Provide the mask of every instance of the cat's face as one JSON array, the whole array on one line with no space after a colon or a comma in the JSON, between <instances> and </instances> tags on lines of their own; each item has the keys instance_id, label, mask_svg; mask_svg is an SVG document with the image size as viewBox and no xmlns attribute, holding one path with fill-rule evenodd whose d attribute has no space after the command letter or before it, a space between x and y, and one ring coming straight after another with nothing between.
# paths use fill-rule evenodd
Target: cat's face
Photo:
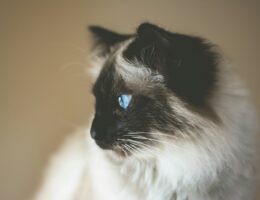
<instances>
[{"instance_id":1,"label":"cat's face","mask_svg":"<svg viewBox=\"0 0 260 200\"><path fill-rule=\"evenodd\" d=\"M199 38L168 32L156 26L146 23L139 26L136 34L132 35L123 35L115 33L99 27L91 27L90 29L95 37L96 41L95 45L99 45L99 51L98 56L103 62L98 76L92 90L96 100L95 109L95 115L92 123L91 134L97 145L104 149L110 149L124 156L142 153L162 144L162 138L178 139L188 130L197 126L192 123L191 115L203 115L210 117L215 116L207 101L215 87L216 75L217 55L210 49L212 47Z\"/></svg>"}]
</instances>

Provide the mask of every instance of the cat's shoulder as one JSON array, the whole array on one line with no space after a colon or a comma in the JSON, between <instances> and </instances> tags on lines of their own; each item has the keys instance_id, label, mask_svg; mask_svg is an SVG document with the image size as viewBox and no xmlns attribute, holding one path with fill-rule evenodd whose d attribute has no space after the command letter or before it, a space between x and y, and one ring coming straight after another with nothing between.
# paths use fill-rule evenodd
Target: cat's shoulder
<instances>
[{"instance_id":1,"label":"cat's shoulder","mask_svg":"<svg viewBox=\"0 0 260 200\"><path fill-rule=\"evenodd\" d=\"M56 199L70 200L74 198L75 194L80 188L80 183L84 180L81 180L84 175L87 164L86 130L79 129L65 138L63 143L55 153L51 157L49 161L47 170L44 174L42 183L40 189L36 194L36 196L32 199L37 200L58 200Z\"/></svg>"}]
</instances>

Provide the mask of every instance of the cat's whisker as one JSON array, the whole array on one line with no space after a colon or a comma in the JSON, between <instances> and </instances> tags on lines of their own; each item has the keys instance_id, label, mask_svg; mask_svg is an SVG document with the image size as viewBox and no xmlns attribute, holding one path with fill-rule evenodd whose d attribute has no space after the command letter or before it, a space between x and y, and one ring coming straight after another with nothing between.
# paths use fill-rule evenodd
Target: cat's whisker
<instances>
[{"instance_id":1,"label":"cat's whisker","mask_svg":"<svg viewBox=\"0 0 260 200\"><path fill-rule=\"evenodd\" d=\"M160 153L160 149L159 149L155 146L151 145L138 141L130 139L119 139L120 141L129 142L129 143L134 145L139 148L145 148L147 150L155 153L155 150L157 154L156 155L156 156L160 155L157 153Z\"/></svg>"},{"instance_id":2,"label":"cat's whisker","mask_svg":"<svg viewBox=\"0 0 260 200\"><path fill-rule=\"evenodd\" d=\"M151 132L130 132L127 134L131 135L132 133L132 135L144 133L142 134L149 134Z\"/></svg>"},{"instance_id":3,"label":"cat's whisker","mask_svg":"<svg viewBox=\"0 0 260 200\"><path fill-rule=\"evenodd\" d=\"M173 144L166 141L161 140L163 139L151 138L150 138L142 136L136 136L130 135L129 138L141 139L139 140L144 141L150 141L158 143L162 143L170 145Z\"/></svg>"},{"instance_id":4,"label":"cat's whisker","mask_svg":"<svg viewBox=\"0 0 260 200\"><path fill-rule=\"evenodd\" d=\"M136 155L136 153L139 153L135 150L137 149L135 149L131 146L128 144L124 144L125 147L127 147L127 152L128 150L131 154L132 155L137 158L138 158Z\"/></svg>"},{"instance_id":5,"label":"cat's whisker","mask_svg":"<svg viewBox=\"0 0 260 200\"><path fill-rule=\"evenodd\" d=\"M152 140L152 138L144 137L145 136L132 135L128 135L130 136L126 136L126 138L131 138L140 139L142 141Z\"/></svg>"},{"instance_id":6,"label":"cat's whisker","mask_svg":"<svg viewBox=\"0 0 260 200\"><path fill-rule=\"evenodd\" d=\"M125 153L126 151L126 155L130 154L128 153L129 151L127 147L123 144L120 144L120 146Z\"/></svg>"},{"instance_id":7,"label":"cat's whisker","mask_svg":"<svg viewBox=\"0 0 260 200\"><path fill-rule=\"evenodd\" d=\"M176 139L180 138L178 137L173 135L169 135L157 132L129 132L128 135L136 135L144 134L149 135L160 136L168 138ZM145 135L141 135L143 136Z\"/></svg>"},{"instance_id":8,"label":"cat's whisker","mask_svg":"<svg viewBox=\"0 0 260 200\"><path fill-rule=\"evenodd\" d=\"M144 146L143 145L141 149L140 146L140 145L132 143L132 146L136 146L135 147L143 156L146 155L147 155L147 153L151 155L152 156L158 157L160 152L158 151L157 150L157 149L153 147L151 148ZM145 151L143 150L144 148L145 150Z\"/></svg>"},{"instance_id":9,"label":"cat's whisker","mask_svg":"<svg viewBox=\"0 0 260 200\"><path fill-rule=\"evenodd\" d=\"M149 146L148 144L143 143L143 142L130 139L118 139L118 140L127 142L132 143L134 143L140 146L141 147L146 146L148 148L153 148L153 146Z\"/></svg>"},{"instance_id":10,"label":"cat's whisker","mask_svg":"<svg viewBox=\"0 0 260 200\"><path fill-rule=\"evenodd\" d=\"M153 151L154 153L155 149L158 156L160 152L161 154L161 149L156 148L156 146L149 145L145 143L138 141L134 140L127 138L129 139L119 139L119 140L127 142L130 142L137 146L141 147L149 151ZM185 152L191 155L194 155L195 157L195 153L191 151L190 151L187 149L185 149L180 146L176 145L172 143L166 142L167 141L153 139L154 141L158 143L165 144L170 148L174 149L179 151L180 150ZM148 139L150 139L149 137Z\"/></svg>"},{"instance_id":11,"label":"cat's whisker","mask_svg":"<svg viewBox=\"0 0 260 200\"><path fill-rule=\"evenodd\" d=\"M137 140L127 139L119 139L121 138L117 139L122 142L126 142L129 144L123 144L125 145L136 153L142 154L146 155L145 154L149 153L155 156L158 156L160 152L158 150L160 149L158 149L154 146L149 145L142 142L136 141ZM141 150L143 149L147 150L145 151Z\"/></svg>"},{"instance_id":12,"label":"cat's whisker","mask_svg":"<svg viewBox=\"0 0 260 200\"><path fill-rule=\"evenodd\" d=\"M125 149L123 148L124 147L119 144L121 143L116 143L116 147L121 150L123 151L124 155L124 156L128 156L129 155Z\"/></svg>"},{"instance_id":13,"label":"cat's whisker","mask_svg":"<svg viewBox=\"0 0 260 200\"><path fill-rule=\"evenodd\" d=\"M141 149L136 147L134 144L130 144L130 145L134 150L136 154L135 153L135 158L136 156L139 160L139 158L143 159L147 159L146 155L145 157L145 152Z\"/></svg>"}]
</instances>

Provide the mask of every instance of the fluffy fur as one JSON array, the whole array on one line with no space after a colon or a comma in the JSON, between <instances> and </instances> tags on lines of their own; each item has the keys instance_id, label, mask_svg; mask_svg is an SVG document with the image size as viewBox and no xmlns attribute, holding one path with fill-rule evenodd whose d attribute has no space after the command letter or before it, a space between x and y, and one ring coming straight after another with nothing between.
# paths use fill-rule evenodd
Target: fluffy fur
<instances>
[{"instance_id":1,"label":"fluffy fur","mask_svg":"<svg viewBox=\"0 0 260 200\"><path fill-rule=\"evenodd\" d=\"M103 120L97 121L98 127L110 128L114 122L113 115L109 115L102 110L107 104L110 109L113 102L113 93L119 94L117 90L133 93L135 100L133 104L139 105L137 115L135 108L125 116L120 111L120 124L126 131L121 133L131 142L103 149L99 147L89 135L90 129L81 130L66 140L62 148L53 158L42 186L33 199L38 200L70 200L74 199L105 200L246 200L253 200L255 196L255 172L254 168L255 154L255 140L256 126L254 113L248 98L248 92L236 75L232 72L230 63L220 55L220 50L198 38L171 33L154 25L145 23L139 26L136 35L127 35L117 34L99 27L91 27L91 30L98 39L99 51L98 55L99 63L96 73L98 77L94 86L93 92L97 99L95 121L101 115ZM185 74L191 64L184 60L189 53L189 59L194 59L191 65L198 63L200 74L192 70L193 76ZM200 88L193 87L182 82L187 78L179 79L179 76L187 75ZM104 141L108 134L119 139L124 140L117 133L104 130L100 136ZM169 63L175 66L178 71L173 72L178 84L169 78L172 69L166 69ZM163 57L168 51L175 52L174 56L170 53L167 58ZM205 81L200 79L205 72ZM143 95L149 99L142 101ZM186 50L178 53L179 48ZM104 124L105 119L112 120ZM148 40L143 41L143 34ZM166 70L157 67L165 66ZM149 107L146 111L143 107ZM195 95L193 90L198 91Z\"/></svg>"}]
</instances>

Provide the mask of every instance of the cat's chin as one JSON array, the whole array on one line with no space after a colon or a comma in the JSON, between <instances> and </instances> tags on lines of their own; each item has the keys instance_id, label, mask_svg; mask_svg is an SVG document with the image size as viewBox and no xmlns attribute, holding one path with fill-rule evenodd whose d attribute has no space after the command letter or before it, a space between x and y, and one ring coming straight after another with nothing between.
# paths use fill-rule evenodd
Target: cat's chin
<instances>
[{"instance_id":1,"label":"cat's chin","mask_svg":"<svg viewBox=\"0 0 260 200\"><path fill-rule=\"evenodd\" d=\"M121 162L122 162L130 156L128 155L126 155L126 153L120 149L118 148L113 148L109 150L105 150L105 152L108 158L113 161L116 162L120 163Z\"/></svg>"}]
</instances>

